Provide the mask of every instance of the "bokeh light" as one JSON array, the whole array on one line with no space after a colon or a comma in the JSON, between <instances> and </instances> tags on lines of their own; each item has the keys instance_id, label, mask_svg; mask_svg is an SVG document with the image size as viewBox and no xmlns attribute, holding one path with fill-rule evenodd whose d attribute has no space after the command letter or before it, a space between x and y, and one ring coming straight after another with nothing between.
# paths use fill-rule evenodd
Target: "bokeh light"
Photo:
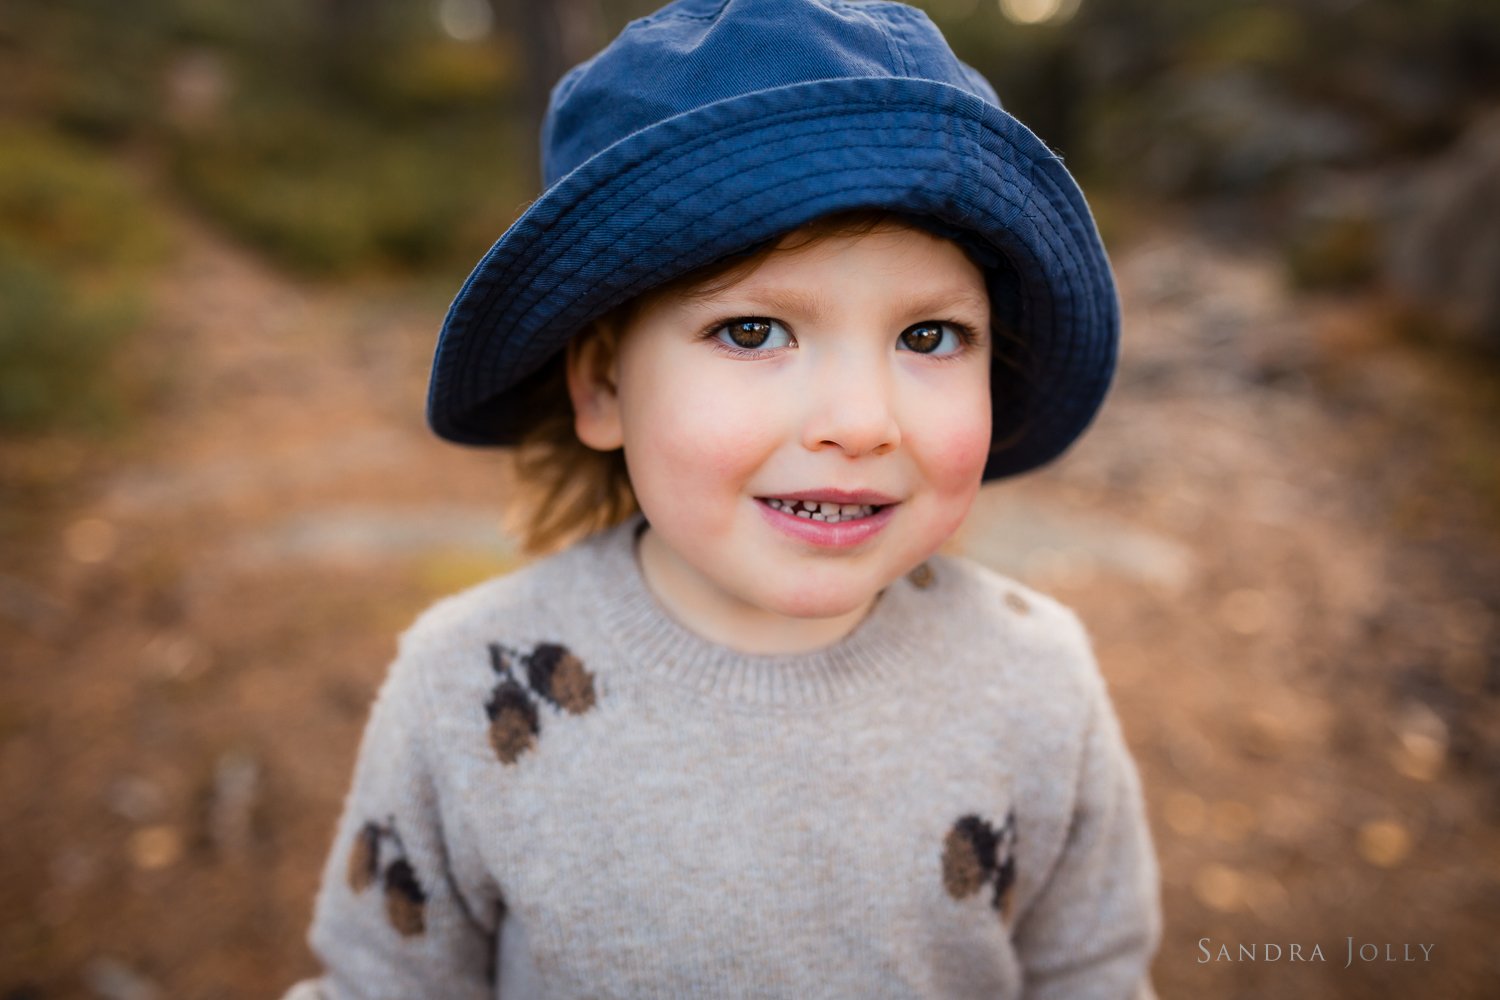
<instances>
[{"instance_id":1,"label":"bokeh light","mask_svg":"<svg viewBox=\"0 0 1500 1000\"><path fill-rule=\"evenodd\" d=\"M998 0L999 9L1006 18L1014 23L1026 25L1055 24L1064 23L1076 14L1080 5L1080 0Z\"/></svg>"},{"instance_id":2,"label":"bokeh light","mask_svg":"<svg viewBox=\"0 0 1500 1000\"><path fill-rule=\"evenodd\" d=\"M434 13L439 25L446 34L458 41L470 42L482 39L489 35L494 25L494 10L486 0L439 0Z\"/></svg>"}]
</instances>

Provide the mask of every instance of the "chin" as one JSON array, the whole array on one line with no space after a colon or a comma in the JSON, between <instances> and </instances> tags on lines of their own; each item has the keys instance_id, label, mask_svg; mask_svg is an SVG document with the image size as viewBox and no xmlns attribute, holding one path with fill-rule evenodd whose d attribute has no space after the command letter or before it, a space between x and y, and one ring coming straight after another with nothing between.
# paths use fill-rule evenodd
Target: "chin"
<instances>
[{"instance_id":1,"label":"chin","mask_svg":"<svg viewBox=\"0 0 1500 1000\"><path fill-rule=\"evenodd\" d=\"M831 583L804 587L794 592L776 592L766 595L761 605L765 609L787 617L810 619L832 618L849 614L866 606L881 587L863 588Z\"/></svg>"}]
</instances>

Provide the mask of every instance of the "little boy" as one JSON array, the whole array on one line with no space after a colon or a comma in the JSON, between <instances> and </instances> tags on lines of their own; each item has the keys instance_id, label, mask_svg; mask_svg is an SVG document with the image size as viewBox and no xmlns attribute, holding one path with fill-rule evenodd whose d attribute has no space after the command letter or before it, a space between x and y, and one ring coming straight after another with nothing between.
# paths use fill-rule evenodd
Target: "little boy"
<instances>
[{"instance_id":1,"label":"little boy","mask_svg":"<svg viewBox=\"0 0 1500 1000\"><path fill-rule=\"evenodd\" d=\"M1057 158L1010 116L921 13L897 4L802 0L682 0L639 22L557 85L542 136L548 188L482 260L450 309L435 359L428 415L438 433L457 442L522 446L534 544L595 528L566 551L435 605L407 634L373 711L320 897L311 940L328 971L294 992L315 997L1146 997L1159 928L1157 874L1136 776L1083 631L1070 611L1015 582L937 551L966 515L981 481L1023 472L1058 456L1094 416L1113 368L1118 321L1108 264L1082 197Z\"/></svg>"}]
</instances>

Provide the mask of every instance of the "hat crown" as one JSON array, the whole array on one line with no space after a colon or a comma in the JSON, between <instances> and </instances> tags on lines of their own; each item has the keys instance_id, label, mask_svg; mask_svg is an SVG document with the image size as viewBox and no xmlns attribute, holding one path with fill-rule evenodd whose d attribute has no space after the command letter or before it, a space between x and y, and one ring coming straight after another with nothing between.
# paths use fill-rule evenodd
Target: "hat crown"
<instances>
[{"instance_id":1,"label":"hat crown","mask_svg":"<svg viewBox=\"0 0 1500 1000\"><path fill-rule=\"evenodd\" d=\"M998 107L998 98L982 76L956 58L938 29L923 12L899 3L838 0L680 0L632 23L605 49L567 73L554 89L542 130L543 181L549 186L615 142L676 115L756 91L821 80L857 78L923 79L953 85Z\"/></svg>"}]
</instances>

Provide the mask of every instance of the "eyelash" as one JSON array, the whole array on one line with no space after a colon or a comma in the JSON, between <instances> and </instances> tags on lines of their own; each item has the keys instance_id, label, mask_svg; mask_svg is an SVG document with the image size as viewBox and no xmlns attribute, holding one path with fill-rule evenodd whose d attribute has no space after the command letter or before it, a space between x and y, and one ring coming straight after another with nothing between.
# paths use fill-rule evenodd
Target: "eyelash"
<instances>
[{"instance_id":1,"label":"eyelash","mask_svg":"<svg viewBox=\"0 0 1500 1000\"><path fill-rule=\"evenodd\" d=\"M791 335L790 329L783 323L770 317L758 316L736 316L713 322L699 334L700 339L711 341L714 349L728 356L750 360L766 360L777 356L788 348L775 348L770 350L741 348L718 340L717 334L731 324L750 321L779 323ZM961 349L945 355L924 354L913 351L909 352L933 361L946 362L962 358L981 342L978 334L967 324L954 320L942 320L928 319L909 325L902 333L911 327L932 324L951 327L961 342Z\"/></svg>"}]
</instances>

